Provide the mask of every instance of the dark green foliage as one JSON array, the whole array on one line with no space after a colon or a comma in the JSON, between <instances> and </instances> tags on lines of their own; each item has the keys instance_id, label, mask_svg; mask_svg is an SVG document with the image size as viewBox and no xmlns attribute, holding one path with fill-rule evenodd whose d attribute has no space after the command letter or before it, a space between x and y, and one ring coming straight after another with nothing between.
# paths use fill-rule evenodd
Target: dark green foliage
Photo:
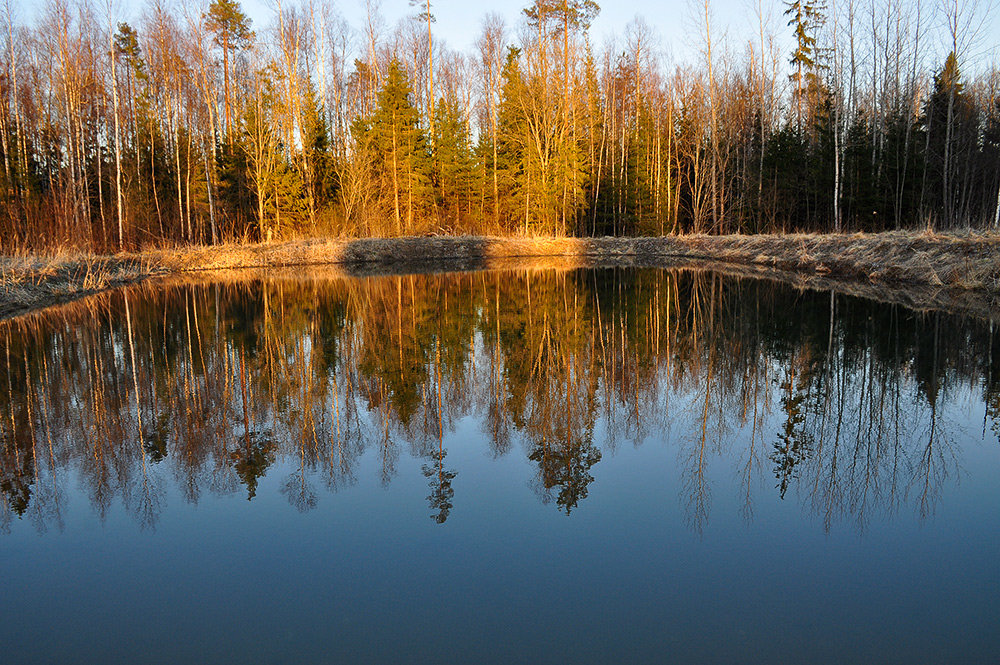
<instances>
[{"instance_id":1,"label":"dark green foliage","mask_svg":"<svg viewBox=\"0 0 1000 665\"><path fill-rule=\"evenodd\" d=\"M923 197L922 206L945 227L953 226L973 216L968 195L960 180L960 172L972 154L978 150L979 118L965 90L955 53L950 53L941 69L934 77L934 88L926 104L924 116L924 130L927 134L926 167L926 181L930 191L938 194Z\"/></svg>"},{"instance_id":2,"label":"dark green foliage","mask_svg":"<svg viewBox=\"0 0 1000 665\"><path fill-rule=\"evenodd\" d=\"M245 151L239 146L224 142L219 148L218 173L218 191L219 207L223 214L223 229L226 236L233 237L246 237L256 222L253 193L253 186L250 181Z\"/></svg>"},{"instance_id":3,"label":"dark green foliage","mask_svg":"<svg viewBox=\"0 0 1000 665\"><path fill-rule=\"evenodd\" d=\"M304 106L305 112L302 129L305 161L307 165L306 181L310 196L316 203L317 207L327 204L335 198L336 194L332 156L330 152L330 135L322 106L312 85L309 85Z\"/></svg>"},{"instance_id":4,"label":"dark green foliage","mask_svg":"<svg viewBox=\"0 0 1000 665\"><path fill-rule=\"evenodd\" d=\"M440 210L442 220L454 228L461 224L463 216L469 216L473 193L473 159L469 126L460 109L458 100L441 98L436 106L433 169L434 186L436 191L436 204Z\"/></svg>"},{"instance_id":5,"label":"dark green foliage","mask_svg":"<svg viewBox=\"0 0 1000 665\"><path fill-rule=\"evenodd\" d=\"M513 221L525 217L527 191L524 136L524 117L519 106L522 96L526 94L525 84L522 78L519 59L521 50L510 46L501 75L502 87L498 109L497 134L497 164L496 168L499 188L499 197L503 206L503 217ZM517 226L515 221L511 226Z\"/></svg>"}]
</instances>

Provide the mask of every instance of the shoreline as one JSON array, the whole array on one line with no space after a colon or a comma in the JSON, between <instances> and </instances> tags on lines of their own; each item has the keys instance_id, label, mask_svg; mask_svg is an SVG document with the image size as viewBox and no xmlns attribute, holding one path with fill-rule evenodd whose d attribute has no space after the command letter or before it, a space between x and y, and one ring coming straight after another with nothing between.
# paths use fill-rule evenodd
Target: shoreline
<instances>
[{"instance_id":1,"label":"shoreline","mask_svg":"<svg viewBox=\"0 0 1000 665\"><path fill-rule=\"evenodd\" d=\"M442 236L354 239L302 240L259 244L169 248L107 256L66 254L49 257L0 257L0 318L7 318L154 278L187 273L328 265L345 276L526 267L557 267L572 268L622 265L654 267L705 267L748 277L775 279L803 288L830 289L916 308L953 309L980 314L994 310L1000 299L1000 235L891 232L876 234L698 235L645 238L501 238L474 236Z\"/></svg>"}]
</instances>

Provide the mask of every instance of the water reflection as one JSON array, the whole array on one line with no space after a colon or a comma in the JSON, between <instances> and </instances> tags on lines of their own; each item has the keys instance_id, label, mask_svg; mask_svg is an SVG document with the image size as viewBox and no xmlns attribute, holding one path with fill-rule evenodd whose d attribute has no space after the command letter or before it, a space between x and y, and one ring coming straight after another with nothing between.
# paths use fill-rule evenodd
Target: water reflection
<instances>
[{"instance_id":1,"label":"water reflection","mask_svg":"<svg viewBox=\"0 0 1000 665\"><path fill-rule=\"evenodd\" d=\"M307 511L331 491L355 482L361 456L374 454L381 483L391 483L401 454L420 458L427 485L427 513L440 524L463 505L446 445L483 446L491 456L523 455L535 471L530 485L541 501L568 515L581 508L601 475L601 460L622 445L658 445L677 457L684 515L696 531L710 518L713 492L733 490L712 485L707 472L712 464L729 469L748 520L762 492L771 492L818 515L826 528L843 519L863 528L872 517L890 515L904 507L926 518L962 470L961 430L969 408L985 408L983 429L1000 435L1000 376L993 324L748 280L691 270L515 271L345 279L272 277L119 292L3 324L0 388L0 528L28 519L40 529L63 527L67 482L81 482L96 512L103 517L117 497L143 526L157 523L170 482L192 503L206 494L240 493L253 501L262 477L281 468L281 491L296 510ZM462 419L473 419L481 436L473 441L449 438Z\"/></svg>"}]
</instances>

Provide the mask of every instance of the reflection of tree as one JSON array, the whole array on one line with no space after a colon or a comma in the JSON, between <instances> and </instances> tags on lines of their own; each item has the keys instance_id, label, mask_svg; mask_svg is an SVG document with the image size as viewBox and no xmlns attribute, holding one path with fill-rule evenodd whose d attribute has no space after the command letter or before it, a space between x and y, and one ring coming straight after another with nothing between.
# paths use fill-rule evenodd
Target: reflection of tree
<instances>
[{"instance_id":1,"label":"reflection of tree","mask_svg":"<svg viewBox=\"0 0 1000 665\"><path fill-rule=\"evenodd\" d=\"M442 398L443 390L442 384L443 376L441 347L442 343L442 313L439 307L437 322L437 337L435 341L434 370L434 396L430 401L428 409L425 405L425 414L429 411L435 416L426 420L425 431L431 429L435 430L438 446L434 456L434 466L423 465L423 474L430 479L431 493L428 497L431 509L437 512L431 516L439 524L443 524L447 519L453 506L452 501L454 494L451 482L457 474L453 471L445 470L443 464L446 453L443 446L444 430L444 403Z\"/></svg>"},{"instance_id":2,"label":"reflection of tree","mask_svg":"<svg viewBox=\"0 0 1000 665\"><path fill-rule=\"evenodd\" d=\"M778 439L773 445L773 451L770 458L774 465L774 473L778 483L779 495L783 500L791 481L799 478L800 466L811 453L812 437L803 429L806 422L806 395L800 385L796 389L794 373L790 373L783 381L780 388L782 392L781 407L785 418L778 435Z\"/></svg>"},{"instance_id":3,"label":"reflection of tree","mask_svg":"<svg viewBox=\"0 0 1000 665\"><path fill-rule=\"evenodd\" d=\"M0 493L4 497L0 503L0 528L8 523L12 513L18 517L22 517L27 510L31 501L34 476L31 457L23 454L17 448L5 439L0 446Z\"/></svg>"},{"instance_id":4,"label":"reflection of tree","mask_svg":"<svg viewBox=\"0 0 1000 665\"><path fill-rule=\"evenodd\" d=\"M844 297L794 292L762 282L732 279L694 270L520 271L333 280L271 277L167 289L138 288L127 297L114 293L0 328L0 516L57 524L62 508L61 488L75 472L100 517L120 498L141 523L155 523L166 479L175 479L184 499L195 503L203 491L256 493L260 478L276 463L292 467L279 487L294 507L304 511L315 505L317 476L332 490L354 483L360 459L369 454L384 484L403 468L401 454L424 460L433 517L443 522L453 509L455 469L445 468L443 438L459 419L475 417L493 457L523 449L536 469L539 496L569 514L587 495L597 461L626 441L638 446L653 436L678 447L686 516L697 530L707 521L711 499L708 468L731 456L740 484L742 513L749 518L764 465L771 465L782 497L791 489L829 525L843 517L863 525L873 513L907 504L928 515L960 459L948 417L958 396L979 382L988 419L1000 420L1000 381L992 332L987 326L939 314L924 315ZM770 451L765 432L778 430Z\"/></svg>"},{"instance_id":5,"label":"reflection of tree","mask_svg":"<svg viewBox=\"0 0 1000 665\"><path fill-rule=\"evenodd\" d=\"M169 415L162 412L156 420L154 428L146 432L142 442L143 448L149 460L155 464L161 462L166 458L168 453L169 423Z\"/></svg>"},{"instance_id":6,"label":"reflection of tree","mask_svg":"<svg viewBox=\"0 0 1000 665\"><path fill-rule=\"evenodd\" d=\"M456 477L457 472L444 469L443 461L446 452L442 450L435 456L433 465L424 465L422 469L425 476L430 479L429 483L431 492L427 498L433 512L431 516L438 524L443 524L447 519L453 506L452 500L454 496L454 490L452 486L452 480Z\"/></svg>"},{"instance_id":7,"label":"reflection of tree","mask_svg":"<svg viewBox=\"0 0 1000 665\"><path fill-rule=\"evenodd\" d=\"M760 388L769 382L768 368L766 364L762 367L748 364L741 379L744 400L740 418L741 422L750 426L748 445L742 455L743 466L739 473L742 486L742 498L741 513L748 522L753 518L753 495L754 476L759 473L763 463L761 457L764 444L764 426L766 411L768 406Z\"/></svg>"},{"instance_id":8,"label":"reflection of tree","mask_svg":"<svg viewBox=\"0 0 1000 665\"><path fill-rule=\"evenodd\" d=\"M314 508L317 503L317 496L309 480L309 476L304 469L300 468L286 478L280 490L288 499L290 504L300 512L306 512Z\"/></svg>"},{"instance_id":9,"label":"reflection of tree","mask_svg":"<svg viewBox=\"0 0 1000 665\"><path fill-rule=\"evenodd\" d=\"M912 461L913 469L906 492L916 500L919 514L923 518L933 514L936 505L940 497L940 492L952 470L957 470L959 465L955 449L955 444L947 429L943 427L937 399L939 393L935 390L925 392L929 407L928 420L924 434L921 438L923 445L919 445L915 451L915 457ZM938 383L936 377L932 383Z\"/></svg>"},{"instance_id":10,"label":"reflection of tree","mask_svg":"<svg viewBox=\"0 0 1000 665\"><path fill-rule=\"evenodd\" d=\"M165 494L165 489L159 476L148 472L144 467L139 479L122 497L127 510L132 513L140 527L151 529L155 528L162 507Z\"/></svg>"},{"instance_id":11,"label":"reflection of tree","mask_svg":"<svg viewBox=\"0 0 1000 665\"><path fill-rule=\"evenodd\" d=\"M995 437L1000 438L1000 386L995 386L987 393L986 406L986 416L992 423L991 428Z\"/></svg>"},{"instance_id":12,"label":"reflection of tree","mask_svg":"<svg viewBox=\"0 0 1000 665\"><path fill-rule=\"evenodd\" d=\"M270 466L275 462L278 445L272 440L270 432L258 432L252 431L243 436L241 445L229 454L230 461L238 477L247 489L249 502L255 495L259 479L263 477Z\"/></svg>"},{"instance_id":13,"label":"reflection of tree","mask_svg":"<svg viewBox=\"0 0 1000 665\"><path fill-rule=\"evenodd\" d=\"M996 438L1000 439L1000 347L1000 339L995 335L993 322L991 320L989 328L988 348L989 348L984 381L984 399L986 403L986 411L984 417L984 431L986 426L986 419L992 422L991 428Z\"/></svg>"},{"instance_id":14,"label":"reflection of tree","mask_svg":"<svg viewBox=\"0 0 1000 665\"><path fill-rule=\"evenodd\" d=\"M539 479L542 491L543 500L550 501L552 489L558 488L556 495L556 506L569 515L579 502L587 497L589 485L594 479L589 470L601 459L601 453L592 443L576 441L566 445L553 445L543 441L537 444L528 457L539 466Z\"/></svg>"}]
</instances>

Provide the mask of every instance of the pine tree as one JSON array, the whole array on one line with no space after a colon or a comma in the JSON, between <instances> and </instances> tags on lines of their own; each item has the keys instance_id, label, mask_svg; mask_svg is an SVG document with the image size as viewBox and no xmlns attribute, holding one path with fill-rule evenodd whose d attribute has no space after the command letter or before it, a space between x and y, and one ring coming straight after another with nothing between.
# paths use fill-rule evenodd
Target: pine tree
<instances>
[{"instance_id":1,"label":"pine tree","mask_svg":"<svg viewBox=\"0 0 1000 665\"><path fill-rule=\"evenodd\" d=\"M230 93L230 58L231 52L248 46L254 37L254 33L250 30L251 21L242 10L240 4L234 0L213 0L204 16L208 30L215 34L215 44L223 50L224 78L224 96L225 130L228 137L231 130L230 117L231 112Z\"/></svg>"}]
</instances>

